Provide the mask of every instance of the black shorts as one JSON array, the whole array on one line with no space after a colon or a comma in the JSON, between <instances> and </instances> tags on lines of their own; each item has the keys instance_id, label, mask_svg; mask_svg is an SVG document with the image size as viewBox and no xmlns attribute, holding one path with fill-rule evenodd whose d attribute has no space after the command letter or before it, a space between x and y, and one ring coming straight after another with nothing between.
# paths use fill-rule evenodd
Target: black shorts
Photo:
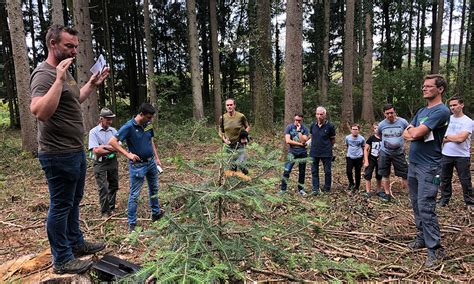
<instances>
[{"instance_id":1,"label":"black shorts","mask_svg":"<svg viewBox=\"0 0 474 284\"><path fill-rule=\"evenodd\" d=\"M382 151L380 151L378 162L378 172L382 177L386 177L390 176L390 172L391 166L393 163L394 171L395 175L404 179L407 179L408 166L406 160L404 153L392 155L387 154Z\"/></svg>"},{"instance_id":2,"label":"black shorts","mask_svg":"<svg viewBox=\"0 0 474 284\"><path fill-rule=\"evenodd\" d=\"M382 178L382 177L378 172L378 164L377 159L371 156L368 158L369 164L365 169L364 174L364 179L366 180L370 180L372 179L372 175L375 169L375 174L376 180L381 180Z\"/></svg>"}]
</instances>

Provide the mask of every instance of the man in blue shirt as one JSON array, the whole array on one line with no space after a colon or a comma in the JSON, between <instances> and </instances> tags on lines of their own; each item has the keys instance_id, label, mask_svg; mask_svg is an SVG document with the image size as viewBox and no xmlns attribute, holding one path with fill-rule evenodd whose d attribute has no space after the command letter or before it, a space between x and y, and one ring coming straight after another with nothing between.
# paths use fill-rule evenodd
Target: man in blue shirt
<instances>
[{"instance_id":1,"label":"man in blue shirt","mask_svg":"<svg viewBox=\"0 0 474 284\"><path fill-rule=\"evenodd\" d=\"M304 186L306 163L307 154L306 147L306 141L308 140L308 136L309 132L306 126L302 124L303 119L303 115L301 113L297 113L294 118L294 122L288 125L285 129L285 142L288 146L288 160L285 164L285 167L281 184L281 193L286 192L287 186L287 181L289 178L292 169L295 163L298 163L299 174L298 179L298 191L301 195L305 196Z\"/></svg>"},{"instance_id":2,"label":"man in blue shirt","mask_svg":"<svg viewBox=\"0 0 474 284\"><path fill-rule=\"evenodd\" d=\"M320 194L319 164L321 160L324 168L325 177L324 192L330 192L331 188L332 180L331 166L333 155L333 146L335 142L336 133L334 125L327 120L327 112L325 108L319 105L316 110L316 121L312 123L310 127L311 141L310 156L312 159L311 174L312 172L312 190L315 195Z\"/></svg>"},{"instance_id":3,"label":"man in blue shirt","mask_svg":"<svg viewBox=\"0 0 474 284\"><path fill-rule=\"evenodd\" d=\"M418 110L415 116L403 133L405 139L411 142L409 154L408 183L409 191L413 209L417 231L416 239L407 246L412 249L428 248L428 256L424 266L428 267L432 267L438 264L445 257L445 251L441 244L441 237L440 230L435 210L436 204L436 198L440 181L441 168L440 164L442 156L441 149L443 138L447 129L450 115L450 110L442 103L442 96L445 92L447 87L446 81L442 75L436 74L426 76L422 87L423 97L427 102L428 105Z\"/></svg>"},{"instance_id":4,"label":"man in blue shirt","mask_svg":"<svg viewBox=\"0 0 474 284\"><path fill-rule=\"evenodd\" d=\"M157 221L163 216L164 211L160 209L157 193L159 188L158 181L158 171L157 164L161 167L161 163L156 151L156 148L153 142L154 133L151 121L155 113L154 107L148 103L143 103L139 109L139 113L120 128L116 136L110 139L109 144L129 159L130 185L130 193L128 201L128 219L129 231L134 231L137 224L137 217L136 215L140 191L146 176L147 180L150 199L150 205L152 212L152 221ZM119 140L127 143L129 151L125 150L118 142Z\"/></svg>"},{"instance_id":5,"label":"man in blue shirt","mask_svg":"<svg viewBox=\"0 0 474 284\"><path fill-rule=\"evenodd\" d=\"M118 164L115 149L108 144L108 140L117 134L117 130L111 126L115 115L112 111L107 108L103 108L100 112L99 124L89 131L89 141L88 146L90 155L94 161L93 166L93 171L99 191L99 198L102 216L106 217L110 216L115 208L116 194L118 190L119 186Z\"/></svg>"}]
</instances>

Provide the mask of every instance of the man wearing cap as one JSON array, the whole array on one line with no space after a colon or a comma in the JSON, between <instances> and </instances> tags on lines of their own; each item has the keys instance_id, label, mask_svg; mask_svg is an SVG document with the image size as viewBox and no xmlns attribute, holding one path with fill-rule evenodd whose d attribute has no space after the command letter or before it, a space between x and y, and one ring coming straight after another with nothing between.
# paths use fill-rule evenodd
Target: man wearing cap
<instances>
[{"instance_id":1,"label":"man wearing cap","mask_svg":"<svg viewBox=\"0 0 474 284\"><path fill-rule=\"evenodd\" d=\"M99 192L99 198L102 216L106 217L110 216L115 208L116 195L118 188L118 165L116 153L114 148L108 144L109 139L117 134L117 130L111 126L115 115L109 108L103 108L100 112L99 124L90 130L88 147L90 156L94 160L93 169Z\"/></svg>"}]
</instances>

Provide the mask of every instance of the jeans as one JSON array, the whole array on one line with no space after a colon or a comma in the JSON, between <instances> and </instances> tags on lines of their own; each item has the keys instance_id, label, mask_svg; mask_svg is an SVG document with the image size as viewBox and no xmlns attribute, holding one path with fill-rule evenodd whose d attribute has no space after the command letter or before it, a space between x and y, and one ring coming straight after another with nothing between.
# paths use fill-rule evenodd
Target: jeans
<instances>
[{"instance_id":1,"label":"jeans","mask_svg":"<svg viewBox=\"0 0 474 284\"><path fill-rule=\"evenodd\" d=\"M298 190L300 191L304 190L305 175L306 167L306 163L307 153L305 152L303 153L296 154L288 153L288 155L287 162L285 163L283 176L281 184L281 190L284 191L287 189L287 182L289 178L292 169L295 163L298 163L298 168L299 172L298 179Z\"/></svg>"},{"instance_id":2,"label":"jeans","mask_svg":"<svg viewBox=\"0 0 474 284\"><path fill-rule=\"evenodd\" d=\"M452 157L443 155L441 162L441 186L440 184L441 198L448 201L449 201L452 195L452 185L453 169L456 168L458 175L463 191L464 200L466 205L474 205L474 200L472 194L472 188L470 168L470 157Z\"/></svg>"},{"instance_id":3,"label":"jeans","mask_svg":"<svg viewBox=\"0 0 474 284\"><path fill-rule=\"evenodd\" d=\"M324 182L325 182L323 191L328 192L330 191L332 182L332 175L331 170L332 157L312 157L311 174L312 172L312 190L316 192L318 192L320 188L319 169L319 162L321 159L324 169Z\"/></svg>"},{"instance_id":4,"label":"jeans","mask_svg":"<svg viewBox=\"0 0 474 284\"><path fill-rule=\"evenodd\" d=\"M441 247L441 237L440 230L435 210L436 206L436 198L438 190L438 186L434 180L436 175L440 174L441 168L437 165L425 165L410 163L408 170L408 184L410 197L414 213L415 221L417 231L416 240L424 243L428 249L436 249Z\"/></svg>"},{"instance_id":5,"label":"jeans","mask_svg":"<svg viewBox=\"0 0 474 284\"><path fill-rule=\"evenodd\" d=\"M159 184L158 183L158 172L156 163L154 159L149 160L151 161L140 163L129 163L130 181L130 193L128 201L128 224L132 225L136 225L137 221L137 210L140 193L145 177L146 177L148 185L149 197L149 203L152 211L152 215L160 214L160 209L158 197Z\"/></svg>"},{"instance_id":6,"label":"jeans","mask_svg":"<svg viewBox=\"0 0 474 284\"><path fill-rule=\"evenodd\" d=\"M72 152L74 153L56 154L38 153L39 160L48 182L48 187L50 195L50 205L47 218L47 233L53 258L54 265L61 265L74 258L71 247L83 244L84 240L83 235L80 229L79 214L79 205L84 193L85 178L86 172L86 160L84 151Z\"/></svg>"},{"instance_id":7,"label":"jeans","mask_svg":"<svg viewBox=\"0 0 474 284\"><path fill-rule=\"evenodd\" d=\"M112 159L108 159L102 162L94 162L94 174L98 188L99 192L99 198L101 209L101 213L104 214L111 213L111 211L115 209L116 198L116 194L118 190L119 186L118 181L119 181L118 170L118 163L116 158Z\"/></svg>"},{"instance_id":8,"label":"jeans","mask_svg":"<svg viewBox=\"0 0 474 284\"><path fill-rule=\"evenodd\" d=\"M354 190L358 190L360 186L361 176L361 171L363 164L363 157L358 158L354 159L347 157L346 158L346 174L349 182L349 186L354 186L353 168L354 169L355 169L354 173L355 177L355 185Z\"/></svg>"},{"instance_id":9,"label":"jeans","mask_svg":"<svg viewBox=\"0 0 474 284\"><path fill-rule=\"evenodd\" d=\"M247 168L243 165L245 161L246 156L245 145L244 145L240 143L233 143L227 146L227 152L232 154L231 169L233 170L237 170L238 168L245 169Z\"/></svg>"}]
</instances>

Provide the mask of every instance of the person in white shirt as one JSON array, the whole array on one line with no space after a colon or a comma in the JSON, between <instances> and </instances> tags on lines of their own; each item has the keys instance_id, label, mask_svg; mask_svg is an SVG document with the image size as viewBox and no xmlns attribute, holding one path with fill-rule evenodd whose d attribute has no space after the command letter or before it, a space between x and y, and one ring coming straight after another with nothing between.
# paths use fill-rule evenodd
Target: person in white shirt
<instances>
[{"instance_id":1,"label":"person in white shirt","mask_svg":"<svg viewBox=\"0 0 474 284\"><path fill-rule=\"evenodd\" d=\"M472 194L472 188L470 168L470 154L471 138L473 127L473 120L463 113L464 103L463 99L455 96L448 100L449 107L452 113L446 133L443 140L442 158L441 163L442 168L440 189L441 193L441 197L437 203L442 207L448 205L452 194L452 182L453 170L455 167L463 190L464 199L466 206L474 206L474 200Z\"/></svg>"}]
</instances>

